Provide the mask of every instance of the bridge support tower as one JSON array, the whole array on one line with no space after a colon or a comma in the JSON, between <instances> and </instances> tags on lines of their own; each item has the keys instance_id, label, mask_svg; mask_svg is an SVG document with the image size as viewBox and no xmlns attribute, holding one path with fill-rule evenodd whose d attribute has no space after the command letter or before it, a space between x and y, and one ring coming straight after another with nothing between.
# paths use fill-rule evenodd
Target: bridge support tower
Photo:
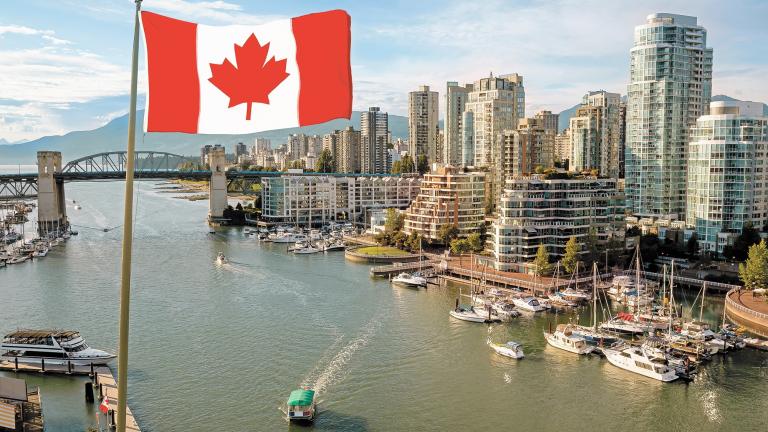
<instances>
[{"instance_id":1,"label":"bridge support tower","mask_svg":"<svg viewBox=\"0 0 768 432\"><path fill-rule=\"evenodd\" d=\"M66 212L66 204L63 180L55 178L55 174L61 172L62 164L62 157L60 152L50 151L40 151L37 153L38 169L38 232L42 235L50 231L68 228L68 222Z\"/></svg>"},{"instance_id":2,"label":"bridge support tower","mask_svg":"<svg viewBox=\"0 0 768 432\"><path fill-rule=\"evenodd\" d=\"M209 211L208 216L209 222L214 222L218 219L222 219L224 211L228 205L227 194L226 163L226 157L224 148L213 148L207 156L211 172L211 177L209 185Z\"/></svg>"}]
</instances>

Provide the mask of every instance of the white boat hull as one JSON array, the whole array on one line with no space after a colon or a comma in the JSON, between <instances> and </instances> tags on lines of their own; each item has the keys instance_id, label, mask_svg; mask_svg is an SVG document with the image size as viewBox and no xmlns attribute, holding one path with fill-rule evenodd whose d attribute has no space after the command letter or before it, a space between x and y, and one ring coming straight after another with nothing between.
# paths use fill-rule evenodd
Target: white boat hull
<instances>
[{"instance_id":1,"label":"white boat hull","mask_svg":"<svg viewBox=\"0 0 768 432\"><path fill-rule=\"evenodd\" d=\"M452 310L448 312L451 316L457 319L470 322L485 323L486 319L483 317L473 313L459 312Z\"/></svg>"},{"instance_id":2,"label":"white boat hull","mask_svg":"<svg viewBox=\"0 0 768 432\"><path fill-rule=\"evenodd\" d=\"M588 345L584 344L582 347L572 346L563 342L556 338L554 334L545 332L544 334L546 341L547 339L548 344L556 348L577 354L581 355L590 354L595 347Z\"/></svg>"},{"instance_id":3,"label":"white boat hull","mask_svg":"<svg viewBox=\"0 0 768 432\"><path fill-rule=\"evenodd\" d=\"M607 360L613 365L625 370L650 378L665 382L675 381L678 377L677 375L672 369L662 374L643 368L635 366L635 361L631 358L623 356L620 351L605 349L603 351Z\"/></svg>"},{"instance_id":4,"label":"white boat hull","mask_svg":"<svg viewBox=\"0 0 768 432\"><path fill-rule=\"evenodd\" d=\"M40 365L42 364L42 359L44 359L46 365L67 365L68 363L74 366L89 366L92 364L96 366L108 365L107 364L116 357L113 355L106 357L90 357L86 358L82 357L67 358L55 357L27 357L21 356L19 357L2 355L4 356L0 356L0 360L12 363L17 359L19 364Z\"/></svg>"},{"instance_id":5,"label":"white boat hull","mask_svg":"<svg viewBox=\"0 0 768 432\"><path fill-rule=\"evenodd\" d=\"M490 343L489 345L493 351L502 356L510 358L519 359L525 358L521 348L520 350L515 350L503 345L496 344Z\"/></svg>"}]
</instances>

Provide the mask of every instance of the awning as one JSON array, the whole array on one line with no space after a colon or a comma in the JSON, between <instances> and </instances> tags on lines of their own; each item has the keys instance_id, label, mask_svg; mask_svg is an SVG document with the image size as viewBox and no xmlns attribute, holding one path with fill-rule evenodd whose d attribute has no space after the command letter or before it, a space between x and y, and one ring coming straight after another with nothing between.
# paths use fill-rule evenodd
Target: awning
<instances>
[{"instance_id":1,"label":"awning","mask_svg":"<svg viewBox=\"0 0 768 432\"><path fill-rule=\"evenodd\" d=\"M6 377L0 377L0 399L4 399L24 402L28 402L26 380Z\"/></svg>"}]
</instances>

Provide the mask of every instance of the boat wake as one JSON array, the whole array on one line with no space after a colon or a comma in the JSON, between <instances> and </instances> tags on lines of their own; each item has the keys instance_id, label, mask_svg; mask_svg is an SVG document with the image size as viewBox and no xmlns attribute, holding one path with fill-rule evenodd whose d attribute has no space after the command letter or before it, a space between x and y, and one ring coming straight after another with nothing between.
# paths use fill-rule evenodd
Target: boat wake
<instances>
[{"instance_id":1,"label":"boat wake","mask_svg":"<svg viewBox=\"0 0 768 432\"><path fill-rule=\"evenodd\" d=\"M362 327L360 332L356 337L341 348L326 365L321 371L319 366L309 375L305 382L310 383L315 391L319 394L324 393L328 388L344 379L349 372L347 365L355 353L362 349L368 344L379 328L381 324L381 320L377 314ZM341 341L344 336L339 336L333 344L337 346ZM319 365L326 363L322 361L317 364Z\"/></svg>"}]
</instances>

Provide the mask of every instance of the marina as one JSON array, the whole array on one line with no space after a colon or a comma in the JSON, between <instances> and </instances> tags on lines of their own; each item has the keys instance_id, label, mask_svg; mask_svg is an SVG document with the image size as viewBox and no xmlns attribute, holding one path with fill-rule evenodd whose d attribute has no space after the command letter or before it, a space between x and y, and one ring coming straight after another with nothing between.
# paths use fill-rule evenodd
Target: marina
<instances>
[{"instance_id":1,"label":"marina","mask_svg":"<svg viewBox=\"0 0 768 432\"><path fill-rule=\"evenodd\" d=\"M285 403L289 392L305 382L320 394L323 403L313 426L320 430L414 430L428 424L430 429L502 428L504 420L469 413L487 409L514 415L517 427L553 431L570 428L603 430L622 427L624 420L611 414L613 406L641 406L655 415L636 414L634 422L639 431L663 430L672 423L682 430L712 431L733 429L758 430L764 422L750 413L763 407L765 354L753 349L734 350L703 363L691 384L667 384L623 370L596 356L578 356L547 344L542 332L570 322L592 327L591 305L523 314L501 323L481 324L452 319L448 314L459 297L467 304L468 285L446 280L423 291L391 285L387 279L370 277L371 265L347 261L342 254L321 253L304 256L288 253L286 245L260 241L238 228L219 228L211 235L199 221L207 205L175 199L155 192L150 185L140 185L138 216L155 212L156 218L137 218L136 264L145 270L137 273L128 402L140 425L147 430L195 430L225 426L232 430L276 430L287 426L275 407ZM39 328L62 326L78 329L93 346L113 351L117 335L109 317L117 310L108 293L116 291L113 279L98 270L119 262L119 235L90 229L32 266L8 266L0 275L5 280L24 280L29 290L0 283L0 294L10 300L0 304L5 333L20 325ZM120 183L76 184L69 193L84 207L75 217L82 225L111 225L118 212L97 198L120 190ZM74 375L35 372L24 375L41 381L44 410L52 410L64 403L48 388L67 387L80 402L87 369L78 366ZM506 358L488 347L489 336L494 343L516 342L525 349L525 359ZM720 323L723 312L723 297L707 296L703 309L704 321ZM700 316L695 292L679 292L679 300L688 319ZM538 412L555 394L561 405L563 420ZM66 426L52 430L81 431L95 419L92 412ZM210 351L210 340L226 340L237 337L226 353ZM61 426L60 409L45 413L46 424ZM286 331L284 310L303 315ZM382 402L375 407L361 403L360 390ZM231 392L250 394L248 403L232 403ZM585 409L596 410L596 418L586 419L575 414ZM215 265L217 253L224 253L228 263ZM182 270L172 275L166 269L172 262ZM743 402L746 394L756 397L748 407ZM613 317L626 306L611 305ZM232 357L250 359L246 362L225 362ZM501 290L504 296L518 291ZM604 320L602 306L597 317Z\"/></svg>"}]
</instances>

